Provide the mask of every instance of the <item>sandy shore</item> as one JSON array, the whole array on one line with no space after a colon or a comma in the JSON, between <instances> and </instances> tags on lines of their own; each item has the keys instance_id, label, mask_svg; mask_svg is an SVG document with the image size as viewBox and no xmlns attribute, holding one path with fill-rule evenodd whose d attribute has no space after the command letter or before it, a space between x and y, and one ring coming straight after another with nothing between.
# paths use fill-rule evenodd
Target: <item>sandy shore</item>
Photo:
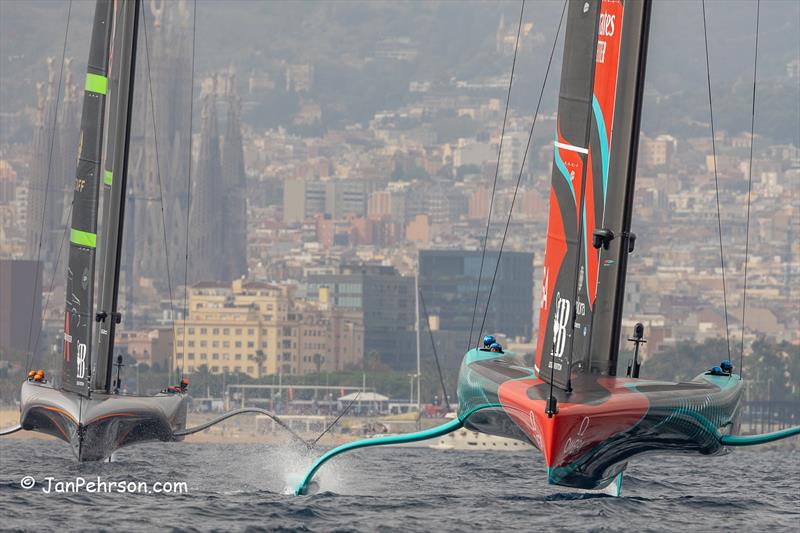
<instances>
[{"instance_id":1,"label":"sandy shore","mask_svg":"<svg viewBox=\"0 0 800 533\"><path fill-rule=\"evenodd\" d=\"M292 440L283 429L275 432L265 432L255 431L255 416L245 415L222 423L199 433L186 437L183 442L196 443L263 443L272 444L289 442ZM334 446L360 438L364 435L351 433L348 434L329 432L320 439L319 444L323 446ZM15 409L0 409L0 429L18 424L19 420L19 412ZM56 439L51 436L31 431L20 431L4 438L23 440L30 439ZM186 426L190 427L204 423L217 415L197 413L189 413ZM352 419L344 418L339 423L339 427L354 427L364 423L362 419ZM320 432L299 432L300 436L307 440L315 440ZM430 419L425 421L424 427L432 426L440 421Z\"/></svg>"}]
</instances>

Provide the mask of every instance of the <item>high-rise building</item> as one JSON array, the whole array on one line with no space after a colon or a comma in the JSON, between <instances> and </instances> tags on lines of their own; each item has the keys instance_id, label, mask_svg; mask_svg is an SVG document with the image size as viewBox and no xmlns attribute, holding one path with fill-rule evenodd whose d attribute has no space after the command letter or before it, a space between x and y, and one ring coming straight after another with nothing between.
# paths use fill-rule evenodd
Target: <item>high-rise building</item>
<instances>
[{"instance_id":1,"label":"high-rise building","mask_svg":"<svg viewBox=\"0 0 800 533\"><path fill-rule=\"evenodd\" d=\"M42 322L42 271L34 260L26 260L0 259L0 348L20 352L24 352L34 348L34 344L39 336Z\"/></svg>"},{"instance_id":2,"label":"high-rise building","mask_svg":"<svg viewBox=\"0 0 800 533\"><path fill-rule=\"evenodd\" d=\"M322 180L300 179L287 179L284 181L283 216L284 222L289 224L301 222L320 214L327 215L335 219L339 219L349 215L363 216L367 215L368 199L371 192L380 186L375 180L347 179L330 179Z\"/></svg>"},{"instance_id":3,"label":"high-rise building","mask_svg":"<svg viewBox=\"0 0 800 533\"><path fill-rule=\"evenodd\" d=\"M458 348L463 349L466 345L470 330L473 329L473 342L477 339L487 302L498 255L496 251L486 251L474 327L471 327L481 260L481 250L421 250L419 258L420 289L423 295L429 316L436 319L440 330L462 339L463 345ZM533 254L522 252L503 252L486 315L486 322L482 330L483 334L503 334L509 337L520 337L531 340L533 324Z\"/></svg>"},{"instance_id":4,"label":"high-rise building","mask_svg":"<svg viewBox=\"0 0 800 533\"><path fill-rule=\"evenodd\" d=\"M342 265L338 273L312 275L308 277L308 297L334 309L357 311L363 313L364 341L364 355L377 354L382 362L398 370L410 370L415 364L414 320L415 316L414 278L400 275L394 267L375 265Z\"/></svg>"}]
</instances>

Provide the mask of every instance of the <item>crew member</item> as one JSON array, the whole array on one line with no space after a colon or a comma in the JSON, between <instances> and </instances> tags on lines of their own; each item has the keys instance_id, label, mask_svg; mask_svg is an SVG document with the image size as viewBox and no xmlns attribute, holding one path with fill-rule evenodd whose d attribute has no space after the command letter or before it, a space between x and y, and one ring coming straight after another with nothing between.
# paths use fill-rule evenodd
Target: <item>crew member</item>
<instances>
[{"instance_id":1,"label":"crew member","mask_svg":"<svg viewBox=\"0 0 800 533\"><path fill-rule=\"evenodd\" d=\"M720 366L715 366L706 373L708 375L720 376L724 376L729 375L724 372Z\"/></svg>"},{"instance_id":2,"label":"crew member","mask_svg":"<svg viewBox=\"0 0 800 533\"><path fill-rule=\"evenodd\" d=\"M503 353L503 350L501 344L495 342L490 345L489 351L495 353Z\"/></svg>"},{"instance_id":3,"label":"crew member","mask_svg":"<svg viewBox=\"0 0 800 533\"><path fill-rule=\"evenodd\" d=\"M731 361L727 359L726 359L721 362L720 367L723 373L727 374L728 375L732 374L733 370L733 365Z\"/></svg>"},{"instance_id":4,"label":"crew member","mask_svg":"<svg viewBox=\"0 0 800 533\"><path fill-rule=\"evenodd\" d=\"M488 350L489 348L490 350L491 345L496 343L496 339L492 336L491 335L487 335L483 337L483 348Z\"/></svg>"}]
</instances>

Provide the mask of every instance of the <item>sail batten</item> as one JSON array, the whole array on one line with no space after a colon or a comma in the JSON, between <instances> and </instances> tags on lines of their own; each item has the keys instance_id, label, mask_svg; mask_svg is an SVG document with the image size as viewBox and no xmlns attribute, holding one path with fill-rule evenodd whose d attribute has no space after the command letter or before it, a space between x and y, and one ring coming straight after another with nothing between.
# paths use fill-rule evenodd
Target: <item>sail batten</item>
<instances>
[{"instance_id":1,"label":"sail batten","mask_svg":"<svg viewBox=\"0 0 800 533\"><path fill-rule=\"evenodd\" d=\"M98 197L101 175L100 163L102 150L107 75L113 11L113 0L97 0L91 38L81 121L81 129L73 194L73 203L70 232L70 241L64 326L64 334L61 389L84 395L89 394L92 359L92 340L95 261L96 255Z\"/></svg>"}]
</instances>

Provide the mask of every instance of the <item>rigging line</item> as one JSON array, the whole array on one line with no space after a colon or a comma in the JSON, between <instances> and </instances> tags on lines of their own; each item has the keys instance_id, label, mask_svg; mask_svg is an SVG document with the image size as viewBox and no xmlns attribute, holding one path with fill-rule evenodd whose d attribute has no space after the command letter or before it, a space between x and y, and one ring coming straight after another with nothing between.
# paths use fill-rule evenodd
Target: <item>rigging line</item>
<instances>
[{"instance_id":1,"label":"rigging line","mask_svg":"<svg viewBox=\"0 0 800 533\"><path fill-rule=\"evenodd\" d=\"M56 126L63 79L63 75L65 60L65 56L71 16L72 0L69 0L67 17L62 49L62 55L60 69L58 86L53 114L53 124L51 130L45 190L36 260L36 275L34 279L37 279L41 268L40 264L45 222L47 210L47 200L48 196L47 191L50 187L50 183L52 172L52 161ZM37 296L36 285L38 284L35 280L31 306L31 311L29 321L29 330L27 340L27 350L25 367L23 370L26 372L32 360L31 343L35 305ZM42 298L40 293L37 298Z\"/></svg>"},{"instance_id":2,"label":"rigging line","mask_svg":"<svg viewBox=\"0 0 800 533\"><path fill-rule=\"evenodd\" d=\"M156 166L159 189L160 207L165 256L170 304L172 327L174 332L174 324L175 316L173 300L173 290L171 280L171 271L170 267L168 243L165 220L164 207L164 200L162 180L160 169L158 142L156 127L153 90L152 86L151 67L146 17L143 9L142 11L142 18L146 57L148 85L149 89L150 103L153 131ZM168 382L172 372L168 366L167 374Z\"/></svg>"},{"instance_id":3,"label":"rigging line","mask_svg":"<svg viewBox=\"0 0 800 533\"><path fill-rule=\"evenodd\" d=\"M472 318L469 337L466 350L470 349L476 316L486 252L496 189L498 178L505 131L507 122L507 118L514 75L524 10L525 6L525 0L523 0L521 6L512 64L502 125L497 161L495 170L485 233L483 243L479 272Z\"/></svg>"},{"instance_id":4,"label":"rigging line","mask_svg":"<svg viewBox=\"0 0 800 533\"><path fill-rule=\"evenodd\" d=\"M45 304L42 313L42 317L47 316L47 312L49 308L50 299L53 293L56 276L58 272L58 267L60 263L61 255L66 236L70 228L70 222L74 204L74 198L70 203L63 232L60 242L53 270L47 296L46 295ZM43 328L40 328L38 332L32 353L36 353L37 352Z\"/></svg>"},{"instance_id":5,"label":"rigging line","mask_svg":"<svg viewBox=\"0 0 800 533\"><path fill-rule=\"evenodd\" d=\"M185 237L185 255L184 282L183 327L183 344L181 352L181 375L185 374L186 332L186 324L188 312L188 290L189 250L189 229L191 202L193 143L192 137L193 129L193 117L195 60L196 38L196 26L197 0L195 0L193 7L192 42L192 52L189 101L190 101L188 152L187 209L187 219Z\"/></svg>"},{"instance_id":6,"label":"rigging line","mask_svg":"<svg viewBox=\"0 0 800 533\"><path fill-rule=\"evenodd\" d=\"M321 432L319 436L315 438L312 442L308 444L308 448L313 448L323 436L331 430L346 413L347 413L358 398L361 392L362 391L357 391L355 396L348 404L338 416Z\"/></svg>"},{"instance_id":7,"label":"rigging line","mask_svg":"<svg viewBox=\"0 0 800 533\"><path fill-rule=\"evenodd\" d=\"M447 407L449 412L450 406L449 397L447 391L435 343L434 341L433 332L430 326L430 320L422 293L420 289L419 294L420 301L425 317L426 330L428 331L433 353L438 375L442 389L443 395L442 399Z\"/></svg>"},{"instance_id":8,"label":"rigging line","mask_svg":"<svg viewBox=\"0 0 800 533\"><path fill-rule=\"evenodd\" d=\"M539 112L556 47L562 26L567 5L567 0L565 0L548 62L537 103L525 149L508 214L492 278L482 321L479 333L479 338L482 334L484 329L489 308L489 303L491 299L508 232L512 216L515 203L532 139L532 137Z\"/></svg>"},{"instance_id":9,"label":"rigging line","mask_svg":"<svg viewBox=\"0 0 800 533\"><path fill-rule=\"evenodd\" d=\"M751 136L749 160L746 226L745 252L743 290L743 300L742 307L740 360L739 371L740 378L743 378L743 366L745 327L746 310L747 288L747 278L749 254L749 236L751 204L752 178L753 147L754 143L754 129L756 98L757 64L758 58L759 20L760 16L760 0L756 1L756 18L755 41L753 76L752 108L751 111Z\"/></svg>"},{"instance_id":10,"label":"rigging line","mask_svg":"<svg viewBox=\"0 0 800 533\"><path fill-rule=\"evenodd\" d=\"M713 159L717 214L720 257L720 261L722 274L723 298L726 332L726 342L728 355L728 359L731 359L730 337L727 298L724 257L720 202L716 152L715 143L715 133L713 113L713 105L710 74L710 68L708 46L705 0L701 0L702 7L705 51L705 56L707 71L707 81L711 131L712 143L712 155Z\"/></svg>"}]
</instances>

